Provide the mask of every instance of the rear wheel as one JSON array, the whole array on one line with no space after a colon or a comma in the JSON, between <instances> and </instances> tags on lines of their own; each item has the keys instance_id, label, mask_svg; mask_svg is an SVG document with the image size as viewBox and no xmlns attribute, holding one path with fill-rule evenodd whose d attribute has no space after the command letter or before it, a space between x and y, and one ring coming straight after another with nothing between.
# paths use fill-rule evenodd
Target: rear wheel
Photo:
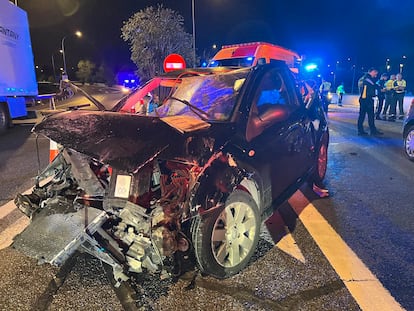
<instances>
[{"instance_id":1,"label":"rear wheel","mask_svg":"<svg viewBox=\"0 0 414 311\"><path fill-rule=\"evenodd\" d=\"M0 133L6 130L9 126L9 122L10 122L7 109L6 110L5 104L1 103L0 104Z\"/></svg>"},{"instance_id":2,"label":"rear wheel","mask_svg":"<svg viewBox=\"0 0 414 311\"><path fill-rule=\"evenodd\" d=\"M245 267L254 253L258 243L261 223L260 216L257 205L251 196L246 192L239 190L235 190L227 199L223 210L212 214L204 218L201 216L196 219L193 225L193 242L199 267L204 272L219 278L225 278L237 273Z\"/></svg>"},{"instance_id":3,"label":"rear wheel","mask_svg":"<svg viewBox=\"0 0 414 311\"><path fill-rule=\"evenodd\" d=\"M404 149L405 153L409 160L414 161L414 125L413 125L409 127L404 138Z\"/></svg>"}]
</instances>

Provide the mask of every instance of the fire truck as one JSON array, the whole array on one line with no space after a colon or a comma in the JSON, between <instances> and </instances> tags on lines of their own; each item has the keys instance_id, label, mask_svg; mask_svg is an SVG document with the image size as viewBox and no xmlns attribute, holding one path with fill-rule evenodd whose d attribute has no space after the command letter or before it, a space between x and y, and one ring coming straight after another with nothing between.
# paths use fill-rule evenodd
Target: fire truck
<instances>
[{"instance_id":1,"label":"fire truck","mask_svg":"<svg viewBox=\"0 0 414 311\"><path fill-rule=\"evenodd\" d=\"M288 66L292 69L296 69L298 64L300 61L300 56L295 52L280 46L264 42L254 42L252 43L247 43L228 45L223 46L212 59L209 63L207 67L217 67L226 66L245 67L254 66L261 63L269 63L273 60L280 60L285 61Z\"/></svg>"}]
</instances>

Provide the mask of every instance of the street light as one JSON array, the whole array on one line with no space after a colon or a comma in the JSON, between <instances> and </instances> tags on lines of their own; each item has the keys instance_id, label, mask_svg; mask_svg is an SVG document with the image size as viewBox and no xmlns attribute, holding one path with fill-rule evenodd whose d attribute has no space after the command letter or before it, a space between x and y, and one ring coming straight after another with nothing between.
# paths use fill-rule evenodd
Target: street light
<instances>
[{"instance_id":1,"label":"street light","mask_svg":"<svg viewBox=\"0 0 414 311\"><path fill-rule=\"evenodd\" d=\"M56 72L55 59L55 53L57 52L53 52L51 56L51 60L52 64L53 72L54 81L57 82L56 78L57 78ZM62 52L61 48L58 52L62 54L63 54L63 50Z\"/></svg>"},{"instance_id":2,"label":"street light","mask_svg":"<svg viewBox=\"0 0 414 311\"><path fill-rule=\"evenodd\" d=\"M66 75L68 75L67 70L66 63L65 50L64 43L65 39L69 36L64 36L61 41L61 46L63 61L64 66L63 67L65 76ZM73 34L79 38L82 37L82 33L79 31L77 31Z\"/></svg>"}]
</instances>

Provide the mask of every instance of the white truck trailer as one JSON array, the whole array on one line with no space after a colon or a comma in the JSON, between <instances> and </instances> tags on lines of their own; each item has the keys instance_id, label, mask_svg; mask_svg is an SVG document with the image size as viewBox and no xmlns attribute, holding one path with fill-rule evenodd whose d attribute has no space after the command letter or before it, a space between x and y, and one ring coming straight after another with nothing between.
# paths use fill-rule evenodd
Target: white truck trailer
<instances>
[{"instance_id":1,"label":"white truck trailer","mask_svg":"<svg viewBox=\"0 0 414 311\"><path fill-rule=\"evenodd\" d=\"M0 132L3 131L12 124L12 119L27 116L26 103L26 98L29 97L37 96L38 92L31 41L30 37L27 13L23 10L7 0L0 0Z\"/></svg>"}]
</instances>

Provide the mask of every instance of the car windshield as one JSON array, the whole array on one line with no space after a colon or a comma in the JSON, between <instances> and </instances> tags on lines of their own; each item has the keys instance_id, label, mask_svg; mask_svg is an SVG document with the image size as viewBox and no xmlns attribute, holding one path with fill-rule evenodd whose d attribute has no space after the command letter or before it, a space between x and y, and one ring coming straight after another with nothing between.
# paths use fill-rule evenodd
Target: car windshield
<instances>
[{"instance_id":1,"label":"car windshield","mask_svg":"<svg viewBox=\"0 0 414 311\"><path fill-rule=\"evenodd\" d=\"M200 113L208 120L223 121L229 119L234 108L239 91L245 80L248 70L238 70L227 73L204 76L195 76L181 79L181 81L171 96L166 98L165 102L161 107L157 108L155 112L158 116L162 117L174 115L189 115L201 117Z\"/></svg>"},{"instance_id":2,"label":"car windshield","mask_svg":"<svg viewBox=\"0 0 414 311\"><path fill-rule=\"evenodd\" d=\"M185 73L175 77L168 76L162 77L157 77L151 80L141 88L132 93L119 103L122 107L118 106L114 111L118 111L161 118L171 116L180 116L184 115L193 117L207 121L225 121L230 118L235 108L239 92L242 87L247 76L251 69L247 68L222 71L218 72L195 72Z\"/></svg>"},{"instance_id":3,"label":"car windshield","mask_svg":"<svg viewBox=\"0 0 414 311\"><path fill-rule=\"evenodd\" d=\"M251 67L254 61L254 57L244 57L242 58L233 58L217 60L213 60L209 63L208 67Z\"/></svg>"}]
</instances>

